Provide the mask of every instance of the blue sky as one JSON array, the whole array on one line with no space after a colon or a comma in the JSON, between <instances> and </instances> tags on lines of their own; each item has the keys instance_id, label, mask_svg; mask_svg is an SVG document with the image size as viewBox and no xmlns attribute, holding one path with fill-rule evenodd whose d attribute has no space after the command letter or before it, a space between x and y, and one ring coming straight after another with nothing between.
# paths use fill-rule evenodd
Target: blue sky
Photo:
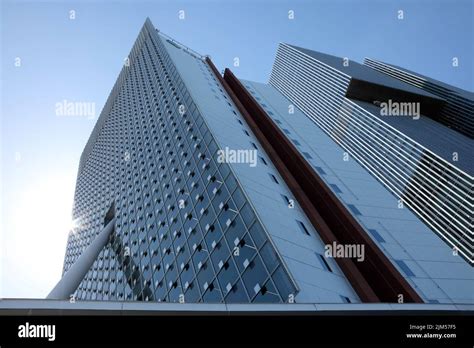
<instances>
[{"instance_id":1,"label":"blue sky","mask_svg":"<svg viewBox=\"0 0 474 348\"><path fill-rule=\"evenodd\" d=\"M0 292L0 297L44 297L60 277L71 211L75 180L80 154L145 18L149 17L157 28L202 54L209 54L220 69L232 66L234 57L240 57L240 67L231 69L241 78L267 83L278 43L283 42L360 61L366 56L395 64L468 90L474 91L473 63L474 1L432 0L389 1L384 0L276 1L241 1L34 1L1 1L1 109L0 128L1 139ZM55 104L64 101L95 103L96 118L78 116L56 116ZM404 20L397 19L397 10L404 10ZM453 56L459 59L459 67L452 67ZM185 10L185 20L179 20L179 10ZM288 19L288 10L294 10L294 20ZM75 10L75 19L70 19L70 10ZM17 58L21 58L21 66L16 66Z\"/></svg>"}]
</instances>

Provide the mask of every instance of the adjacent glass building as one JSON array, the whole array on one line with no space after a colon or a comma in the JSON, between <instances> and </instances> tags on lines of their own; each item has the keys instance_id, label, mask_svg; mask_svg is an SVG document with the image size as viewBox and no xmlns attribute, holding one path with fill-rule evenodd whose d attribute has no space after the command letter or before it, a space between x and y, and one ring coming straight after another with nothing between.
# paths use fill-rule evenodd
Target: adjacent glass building
<instances>
[{"instance_id":1,"label":"adjacent glass building","mask_svg":"<svg viewBox=\"0 0 474 348\"><path fill-rule=\"evenodd\" d=\"M78 172L73 211L77 226L69 235L63 273L67 274L109 224L114 225L112 231L71 294L78 300L119 300L164 302L249 303L336 303L391 302L403 302L474 303L472 267L437 236L433 230L458 248L464 259L472 255L472 186L472 176L461 168L440 160L427 149L417 153L416 141L386 125L369 109L377 106L366 101L349 102L346 94L351 78L300 49L284 44L280 45L269 85L239 80L229 71L221 77L210 59L195 52L155 29L147 18L82 154ZM327 254L328 245L365 246L363 254L334 257ZM414 190L434 189L425 179L436 180L437 197L418 208L414 207L420 196L409 194ZM443 98L404 86L405 93L417 94L435 111ZM374 81L365 81L350 90L355 94L366 95ZM397 153L391 153L385 143L404 141ZM221 149L236 155L222 161L219 156ZM402 197L408 209L398 209L397 196ZM428 169L421 165L431 158L429 176L422 176ZM388 164L381 168L377 159L384 155ZM435 227L450 225L450 233ZM441 206L432 211L425 207L429 204ZM401 87L393 82L388 92ZM447 217L449 213L460 217L455 221ZM357 134L359 127L365 128L364 136ZM443 174L432 168L443 165ZM456 177L456 181L446 180L448 174ZM342 159L347 151L352 160ZM401 148L410 153L401 157ZM387 129L396 134L389 138Z\"/></svg>"}]
</instances>

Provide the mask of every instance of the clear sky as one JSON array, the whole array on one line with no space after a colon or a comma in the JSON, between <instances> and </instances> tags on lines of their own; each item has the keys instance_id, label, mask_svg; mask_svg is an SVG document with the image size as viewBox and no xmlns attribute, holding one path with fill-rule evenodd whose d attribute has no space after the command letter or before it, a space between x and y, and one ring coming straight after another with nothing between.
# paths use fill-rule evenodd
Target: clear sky
<instances>
[{"instance_id":1,"label":"clear sky","mask_svg":"<svg viewBox=\"0 0 474 348\"><path fill-rule=\"evenodd\" d=\"M44 297L60 278L68 231L71 225L71 210L77 169L80 155L109 93L146 17L150 18L157 28L202 54L209 54L218 68L231 67L239 77L267 83L278 43L283 42L360 61L366 56L395 64L468 90L474 91L473 65L474 9L472 0L420 0L398 1L379 0L279 1L109 1L1 1L1 107L0 128L1 146L0 185L0 297ZM95 103L95 117L56 115L56 104L65 101ZM232 68L234 56L240 58L240 67ZM459 67L452 67L453 56L458 58ZM290 10L294 10L294 20L287 18ZM185 19L179 19L179 10L184 10ZM404 19L398 19L398 10L403 10ZM71 20L71 10L75 11L75 18Z\"/></svg>"}]
</instances>

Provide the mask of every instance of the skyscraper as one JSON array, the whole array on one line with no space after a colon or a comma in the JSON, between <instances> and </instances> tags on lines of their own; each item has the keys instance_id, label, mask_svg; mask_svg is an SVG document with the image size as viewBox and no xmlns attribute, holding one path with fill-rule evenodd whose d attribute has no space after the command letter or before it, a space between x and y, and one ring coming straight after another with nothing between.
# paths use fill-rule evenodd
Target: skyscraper
<instances>
[{"instance_id":1,"label":"skyscraper","mask_svg":"<svg viewBox=\"0 0 474 348\"><path fill-rule=\"evenodd\" d=\"M472 264L474 260L474 252L472 220L474 213L473 189L474 185L472 155L474 151L472 120L474 112L474 99L471 93L367 58L364 65L344 59L285 44L280 44L270 80L271 84L287 97L392 192L435 232ZM381 104L400 106L396 114L387 114L380 108ZM404 106L422 108L407 115L399 113Z\"/></svg>"},{"instance_id":2,"label":"skyscraper","mask_svg":"<svg viewBox=\"0 0 474 348\"><path fill-rule=\"evenodd\" d=\"M281 45L269 85L239 80L228 70L221 76L210 59L195 52L160 32L147 19L132 49L82 154L78 172L73 211L78 227L69 235L62 283L52 291L51 299L73 294L76 299L187 302L357 303L362 302L413 302L472 303L473 269L435 234L430 227L411 211L410 200L405 198L407 207L398 208L396 197L385 187L389 185L366 166L357 152L341 141L353 125L334 116L352 112L371 112L359 106L348 105L344 96L350 79L299 49ZM431 112L441 106L443 99L386 76L384 95L416 95ZM360 83L350 91L363 99L373 91L373 80L359 78ZM292 61L287 65L282 50L289 50ZM445 210L438 210L436 217L444 218ZM325 117L313 112L315 104ZM387 182L395 182L386 172Z\"/></svg>"}]
</instances>

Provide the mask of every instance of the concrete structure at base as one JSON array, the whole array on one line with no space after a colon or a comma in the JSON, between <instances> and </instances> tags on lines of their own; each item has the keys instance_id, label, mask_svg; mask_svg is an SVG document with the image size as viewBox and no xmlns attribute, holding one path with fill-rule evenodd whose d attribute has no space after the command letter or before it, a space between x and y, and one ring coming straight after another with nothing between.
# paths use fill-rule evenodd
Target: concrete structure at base
<instances>
[{"instance_id":1,"label":"concrete structure at base","mask_svg":"<svg viewBox=\"0 0 474 348\"><path fill-rule=\"evenodd\" d=\"M69 298L70 294L80 303L91 301L134 301L188 304L199 302L228 305L235 303L337 304L361 308L369 303L380 303L367 308L393 308L391 303L403 302L445 304L455 311L457 304L474 304L474 275L461 239L451 241L460 247L458 256L430 227L409 202L400 210L397 197L356 152L340 140L357 138L353 126L327 125L320 119L344 114L349 98L359 98L352 107L379 122L366 98L417 96L422 112L435 113L443 102L442 98L390 78L358 77L349 96L339 96L347 91L337 84L341 79L337 73L306 86L304 91L288 84L295 79L319 72L305 70L309 64L319 65L299 58L298 49L290 48L295 69L279 62L279 52L269 85L239 80L227 69L223 77L209 58L195 52L155 29L147 19L111 93L81 157L72 214L80 225L69 237L64 266L64 280L52 294L50 298ZM301 101L301 91L319 107L317 116ZM374 95L374 83L383 92ZM447 210L437 210L441 220ZM464 224L456 236L463 237ZM113 231L103 228L114 224ZM459 151L468 151L469 143ZM111 233L104 240L105 229ZM222 160L222 151L229 155Z\"/></svg>"},{"instance_id":2,"label":"concrete structure at base","mask_svg":"<svg viewBox=\"0 0 474 348\"><path fill-rule=\"evenodd\" d=\"M165 316L209 315L218 316L241 315L326 315L330 314L359 315L365 315L376 312L378 314L416 314L420 315L437 313L446 315L455 314L474 315L474 305L431 304L318 304L231 304L187 303L183 304L175 303L167 303L124 301L79 301L74 303L64 300L24 299L0 299L0 316L12 315L16 316L73 315L142 315Z\"/></svg>"},{"instance_id":3,"label":"concrete structure at base","mask_svg":"<svg viewBox=\"0 0 474 348\"><path fill-rule=\"evenodd\" d=\"M46 299L54 299L58 300L62 299L66 299L73 294L92 265L92 263L98 256L100 252L105 246L109 240L112 233L113 233L115 224L115 219L112 219L94 239L90 245L85 249L79 257L63 276L58 283L48 295Z\"/></svg>"}]
</instances>

